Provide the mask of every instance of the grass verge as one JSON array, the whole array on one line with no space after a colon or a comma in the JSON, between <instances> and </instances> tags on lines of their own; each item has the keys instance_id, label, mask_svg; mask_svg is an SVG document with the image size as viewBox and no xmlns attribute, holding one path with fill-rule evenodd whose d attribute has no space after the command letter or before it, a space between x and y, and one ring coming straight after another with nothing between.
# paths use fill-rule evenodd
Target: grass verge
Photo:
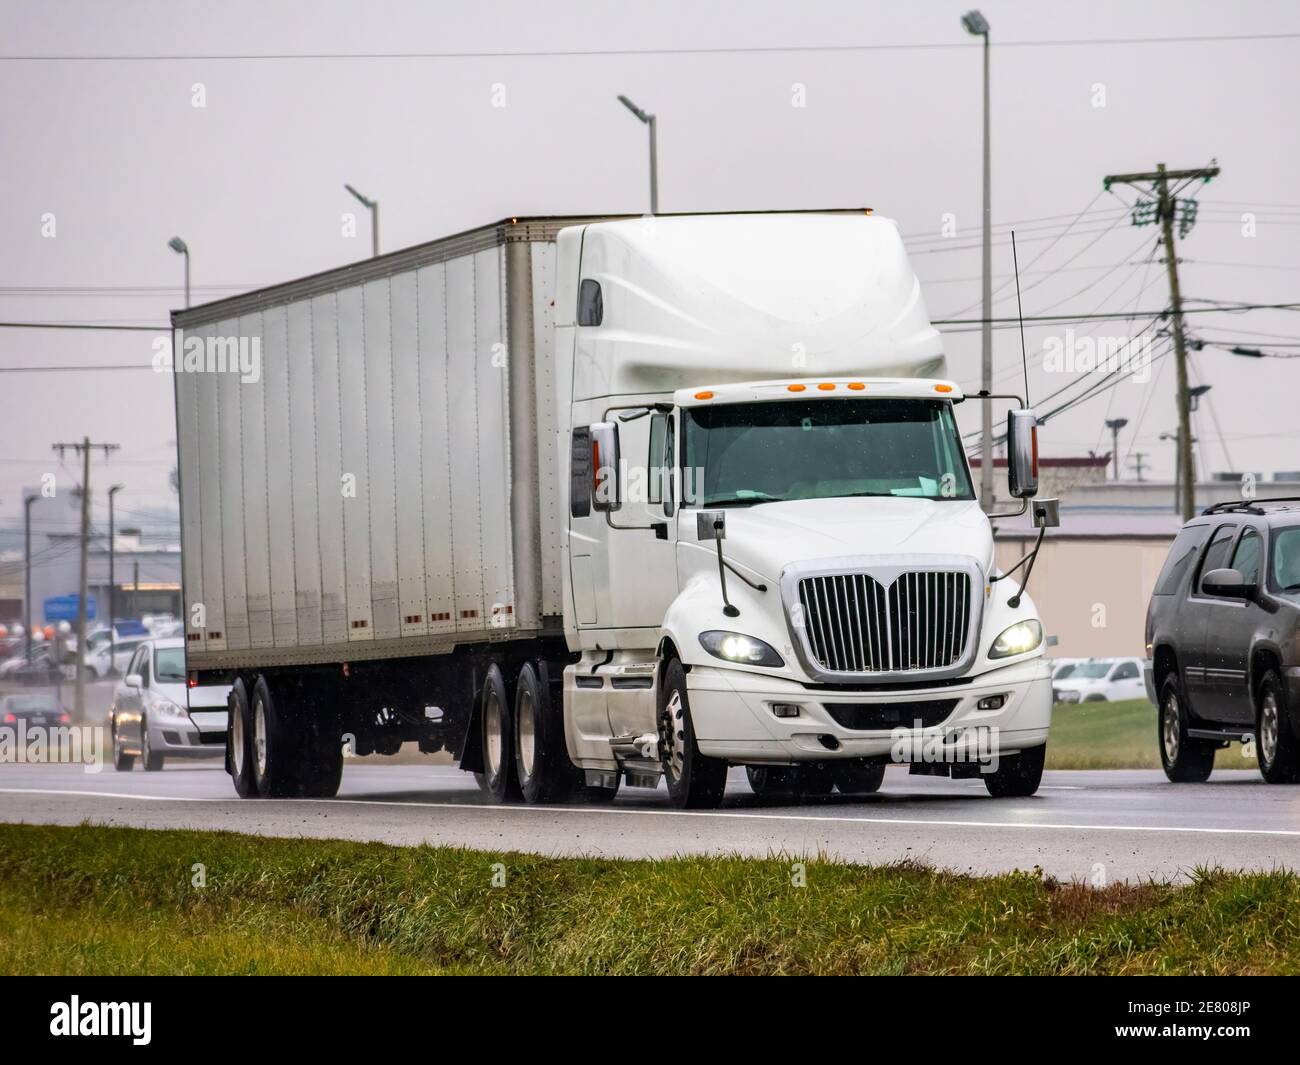
<instances>
[{"instance_id":1,"label":"grass verge","mask_svg":"<svg viewBox=\"0 0 1300 1065\"><path fill-rule=\"evenodd\" d=\"M1046 769L1160 769L1161 765L1157 736L1156 708L1143 699L1114 702L1098 702L1078 704L1057 704L1054 708L1047 752ZM1257 769L1257 762L1253 755L1245 757L1243 745L1235 744L1217 753L1216 769Z\"/></svg>"},{"instance_id":2,"label":"grass verge","mask_svg":"<svg viewBox=\"0 0 1300 1065\"><path fill-rule=\"evenodd\" d=\"M817 861L806 863L806 886L796 886L792 862L721 857L644 861L561 859L441 848L262 838L223 833L0 825L0 972L61 974L462 973L1300 973L1300 878L1290 874L1242 875L1203 871L1191 885L1119 885L1100 890L1056 883L1033 872L975 879L914 866L867 868ZM198 863L205 869L205 887L194 886Z\"/></svg>"}]
</instances>

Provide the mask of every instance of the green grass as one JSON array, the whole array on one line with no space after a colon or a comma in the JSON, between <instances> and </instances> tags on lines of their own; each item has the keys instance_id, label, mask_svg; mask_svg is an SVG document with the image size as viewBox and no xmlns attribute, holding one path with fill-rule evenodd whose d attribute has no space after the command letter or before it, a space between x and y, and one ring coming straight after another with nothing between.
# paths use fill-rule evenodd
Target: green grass
<instances>
[{"instance_id":1,"label":"green grass","mask_svg":"<svg viewBox=\"0 0 1300 1065\"><path fill-rule=\"evenodd\" d=\"M1156 708L1143 699L1117 702L1100 702L1076 704L1057 704L1054 708L1046 761L1047 769L1074 769L1161 768L1157 736ZM1217 753L1216 769L1256 769L1256 758L1243 756L1243 745L1235 744Z\"/></svg>"},{"instance_id":2,"label":"green grass","mask_svg":"<svg viewBox=\"0 0 1300 1065\"><path fill-rule=\"evenodd\" d=\"M913 865L873 868L808 861L805 887L792 884L792 862L724 857L642 861L563 859L440 848L265 838L231 834L110 828L0 825L0 973L234 973L1300 973L1300 878L1286 873L1253 875L1201 872L1190 885L1118 885L1103 889L1061 884L1031 872L976 879ZM206 866L206 887L192 886L194 863ZM495 862L504 868L505 886L492 887Z\"/></svg>"}]
</instances>

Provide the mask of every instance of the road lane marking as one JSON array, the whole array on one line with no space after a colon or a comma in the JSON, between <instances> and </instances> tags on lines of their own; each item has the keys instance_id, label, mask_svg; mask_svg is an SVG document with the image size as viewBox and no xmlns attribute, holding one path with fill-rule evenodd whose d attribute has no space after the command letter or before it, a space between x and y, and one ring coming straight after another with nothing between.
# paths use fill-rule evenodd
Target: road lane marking
<instances>
[{"instance_id":1,"label":"road lane marking","mask_svg":"<svg viewBox=\"0 0 1300 1065\"><path fill-rule=\"evenodd\" d=\"M785 814L738 811L673 810L625 807L501 805L440 802L414 802L372 799L333 798L329 799L260 799L258 803L268 805L304 804L349 805L480 811L502 813L515 812L631 816L688 817L746 820L925 826L929 827L990 828L1119 832L1300 837L1300 830L1188 826L1163 826L939 819L860 817L839 815ZM116 799L170 802L242 804L248 800L180 796L142 795L69 789L26 789L0 788L0 794L22 794L64 796L86 796Z\"/></svg>"}]
</instances>

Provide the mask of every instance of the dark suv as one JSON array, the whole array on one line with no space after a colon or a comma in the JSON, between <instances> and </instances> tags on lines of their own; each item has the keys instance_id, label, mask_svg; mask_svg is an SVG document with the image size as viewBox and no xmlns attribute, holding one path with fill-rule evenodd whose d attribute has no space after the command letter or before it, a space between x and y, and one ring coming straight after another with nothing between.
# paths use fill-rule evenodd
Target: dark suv
<instances>
[{"instance_id":1,"label":"dark suv","mask_svg":"<svg viewBox=\"0 0 1300 1065\"><path fill-rule=\"evenodd\" d=\"M1232 742L1254 740L1261 773L1270 784L1300 781L1300 575L1300 501L1260 500L1215 505L1185 524L1174 543L1155 586L1147 614L1148 692L1157 705L1162 763L1170 781L1204 781L1210 776L1216 750Z\"/></svg>"}]
</instances>

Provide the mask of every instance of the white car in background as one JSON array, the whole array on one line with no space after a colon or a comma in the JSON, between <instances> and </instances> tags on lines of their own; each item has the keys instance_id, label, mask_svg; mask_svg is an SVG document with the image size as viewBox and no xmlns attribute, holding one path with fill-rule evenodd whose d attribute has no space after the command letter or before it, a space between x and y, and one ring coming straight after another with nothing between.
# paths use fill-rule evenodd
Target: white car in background
<instances>
[{"instance_id":1,"label":"white car in background","mask_svg":"<svg viewBox=\"0 0 1300 1065\"><path fill-rule=\"evenodd\" d=\"M1080 662L1061 679L1053 679L1053 702L1072 703L1107 701L1118 701L1147 698L1143 674L1146 663L1143 658L1117 658L1093 659Z\"/></svg>"},{"instance_id":2,"label":"white car in background","mask_svg":"<svg viewBox=\"0 0 1300 1065\"><path fill-rule=\"evenodd\" d=\"M138 756L148 771L162 770L166 758L213 758L225 755L226 711L213 708L191 713L185 661L185 641L181 638L138 640L126 665L124 679L117 685L110 713L114 766L119 771L131 771ZM217 700L230 690L214 688L203 689Z\"/></svg>"}]
</instances>

